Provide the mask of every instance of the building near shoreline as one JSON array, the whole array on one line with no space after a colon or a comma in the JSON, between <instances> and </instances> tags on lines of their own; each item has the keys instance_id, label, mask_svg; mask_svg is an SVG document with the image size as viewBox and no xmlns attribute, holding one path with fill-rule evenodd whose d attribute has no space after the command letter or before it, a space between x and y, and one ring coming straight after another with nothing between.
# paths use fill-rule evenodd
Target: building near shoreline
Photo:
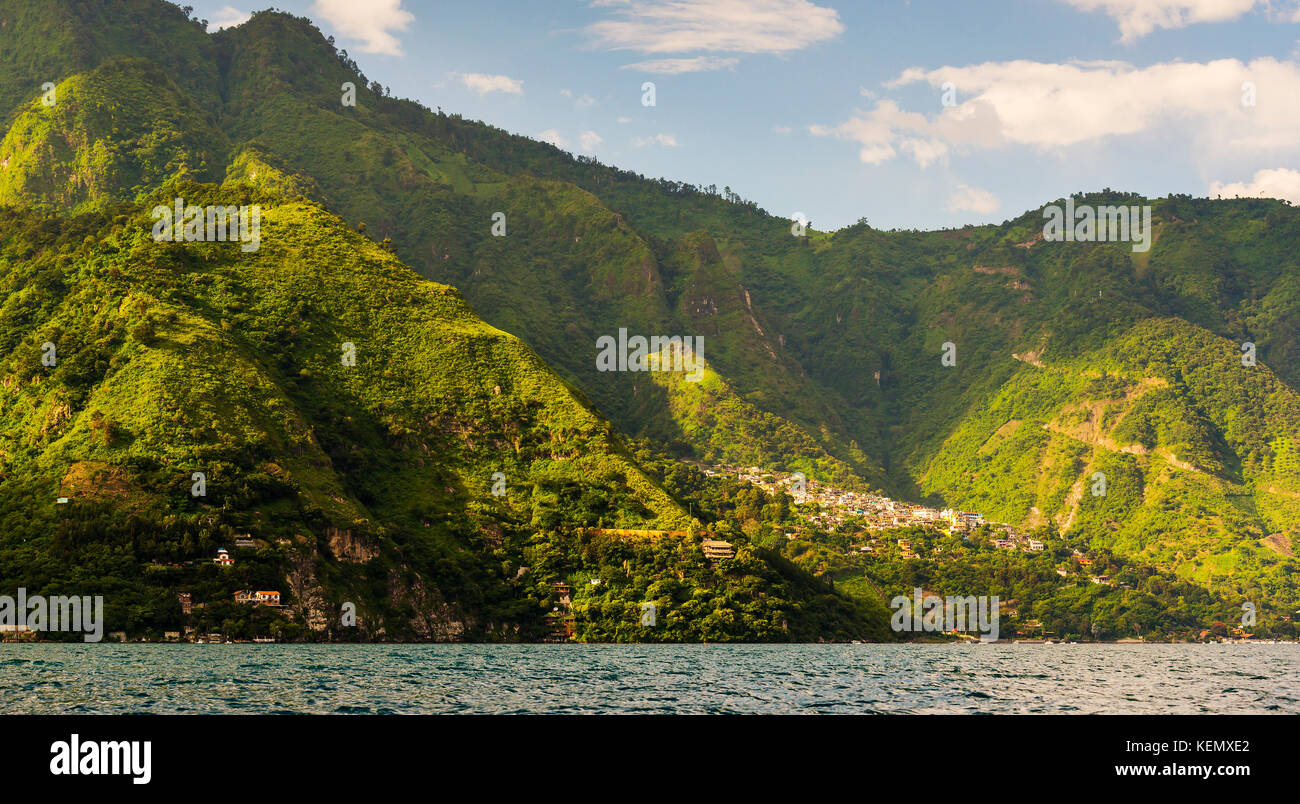
<instances>
[{"instance_id":1,"label":"building near shoreline","mask_svg":"<svg viewBox=\"0 0 1300 804\"><path fill-rule=\"evenodd\" d=\"M277 606L281 605L280 591L262 591L240 590L234 593L234 599L236 603L256 605Z\"/></svg>"}]
</instances>

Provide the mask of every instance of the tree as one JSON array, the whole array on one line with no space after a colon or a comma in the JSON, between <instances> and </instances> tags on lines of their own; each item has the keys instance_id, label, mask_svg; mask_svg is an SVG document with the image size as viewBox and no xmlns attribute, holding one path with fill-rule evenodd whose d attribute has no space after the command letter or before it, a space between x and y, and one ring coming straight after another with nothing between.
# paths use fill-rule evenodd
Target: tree
<instances>
[{"instance_id":1,"label":"tree","mask_svg":"<svg viewBox=\"0 0 1300 804\"><path fill-rule=\"evenodd\" d=\"M151 320L146 319L132 329L131 334L132 338L144 345L148 346L153 345L156 339L156 332L154 324Z\"/></svg>"}]
</instances>

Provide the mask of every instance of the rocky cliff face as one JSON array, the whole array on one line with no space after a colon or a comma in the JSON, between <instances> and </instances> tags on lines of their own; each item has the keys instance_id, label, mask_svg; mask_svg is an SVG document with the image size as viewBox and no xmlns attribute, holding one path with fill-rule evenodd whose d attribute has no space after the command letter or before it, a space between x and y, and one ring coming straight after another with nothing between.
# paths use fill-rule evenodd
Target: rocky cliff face
<instances>
[{"instance_id":1,"label":"rocky cliff face","mask_svg":"<svg viewBox=\"0 0 1300 804\"><path fill-rule=\"evenodd\" d=\"M331 626L338 627L340 611L328 605L319 578L316 567L318 556L311 552L299 549L290 553L286 579L303 622L314 635L325 636L332 630Z\"/></svg>"},{"instance_id":2,"label":"rocky cliff face","mask_svg":"<svg viewBox=\"0 0 1300 804\"><path fill-rule=\"evenodd\" d=\"M368 543L361 538L353 535L352 529L342 529L331 526L325 531L330 551L338 560L353 563L365 563L377 557L380 553L380 549L377 544Z\"/></svg>"}]
</instances>

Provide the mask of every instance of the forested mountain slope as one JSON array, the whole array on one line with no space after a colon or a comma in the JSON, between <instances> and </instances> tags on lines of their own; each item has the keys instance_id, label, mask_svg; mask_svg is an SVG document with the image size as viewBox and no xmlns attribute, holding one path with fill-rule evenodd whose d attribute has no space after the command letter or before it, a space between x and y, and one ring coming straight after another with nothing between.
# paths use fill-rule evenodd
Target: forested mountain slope
<instances>
[{"instance_id":1,"label":"forested mountain slope","mask_svg":"<svg viewBox=\"0 0 1300 804\"><path fill-rule=\"evenodd\" d=\"M53 215L98 214L192 179L274 193L287 204L330 211L427 278L455 288L486 323L520 338L620 432L700 460L761 465L986 513L1022 526L1051 525L1217 586L1292 585L1291 539L1295 535L1297 338L1300 333L1300 213L1281 201L1145 198L1109 191L1075 196L1077 204L1152 206L1152 246L1140 253L1125 243L1044 242L1042 209L998 225L939 232L883 232L863 223L837 231L792 235L790 222L728 194L635 175L481 124L390 97L305 19L264 11L242 26L211 35L166 4L142 0L114 5L88 0L57 0L39 15L20 2L0 2L0 112L8 122L0 153L0 203ZM645 335L703 336L704 380L694 384L676 373L598 372L597 342L622 330ZM611 500L609 518L675 517L671 503L645 489L627 511ZM41 101L41 83L55 82L61 102L50 108ZM1105 497L1090 493L1097 471L1109 479ZM1239 360L1245 342L1255 343L1257 365ZM347 83L356 85L356 106L343 103ZM504 236L493 234L496 213L504 213ZM940 362L948 343L956 365ZM141 92L161 100L141 106Z\"/></svg>"}]
</instances>

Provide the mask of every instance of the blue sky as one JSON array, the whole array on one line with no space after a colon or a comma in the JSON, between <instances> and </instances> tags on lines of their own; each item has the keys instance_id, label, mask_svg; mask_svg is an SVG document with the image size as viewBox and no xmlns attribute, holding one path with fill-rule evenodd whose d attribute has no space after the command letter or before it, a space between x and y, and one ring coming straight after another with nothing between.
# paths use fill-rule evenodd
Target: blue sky
<instances>
[{"instance_id":1,"label":"blue sky","mask_svg":"<svg viewBox=\"0 0 1300 804\"><path fill-rule=\"evenodd\" d=\"M1108 187L1147 194L1262 195L1300 201L1300 0L856 0L476 0L472 3L419 0L277 0L276 7L310 17L360 64L367 76L408 97L652 176L727 187L782 217L802 213L819 229L835 229L865 217L878 228L932 228L1004 220L1075 191ZM189 0L197 16L218 23L237 23L259 7L242 0ZM655 83L655 106L641 104L646 80Z\"/></svg>"}]
</instances>

